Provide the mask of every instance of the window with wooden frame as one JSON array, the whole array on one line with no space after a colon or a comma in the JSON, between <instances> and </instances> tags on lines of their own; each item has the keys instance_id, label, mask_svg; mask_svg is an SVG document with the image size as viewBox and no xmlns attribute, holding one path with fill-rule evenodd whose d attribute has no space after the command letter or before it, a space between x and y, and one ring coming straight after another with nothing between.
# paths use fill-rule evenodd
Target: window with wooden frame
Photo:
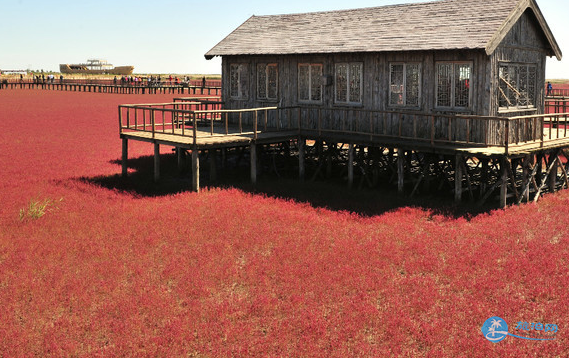
<instances>
[{"instance_id":1,"label":"window with wooden frame","mask_svg":"<svg viewBox=\"0 0 569 358\"><path fill-rule=\"evenodd\" d=\"M277 64L257 64L257 98L265 100L277 100L278 96L278 68Z\"/></svg>"},{"instance_id":2,"label":"window with wooden frame","mask_svg":"<svg viewBox=\"0 0 569 358\"><path fill-rule=\"evenodd\" d=\"M336 64L335 79L335 102L339 104L362 105L363 64L358 62L353 63L342 63Z\"/></svg>"},{"instance_id":3,"label":"window with wooden frame","mask_svg":"<svg viewBox=\"0 0 569 358\"><path fill-rule=\"evenodd\" d=\"M436 64L436 107L454 109L468 109L471 105L471 85L472 63L468 62L440 62Z\"/></svg>"},{"instance_id":4,"label":"window with wooden frame","mask_svg":"<svg viewBox=\"0 0 569 358\"><path fill-rule=\"evenodd\" d=\"M533 64L507 63L500 63L499 68L499 86L498 90L499 106L502 109L516 109L535 108L537 66Z\"/></svg>"},{"instance_id":5,"label":"window with wooden frame","mask_svg":"<svg viewBox=\"0 0 569 358\"><path fill-rule=\"evenodd\" d=\"M234 99L248 99L248 64L230 64L230 77L229 81L230 93L230 97Z\"/></svg>"},{"instance_id":6,"label":"window with wooden frame","mask_svg":"<svg viewBox=\"0 0 569 358\"><path fill-rule=\"evenodd\" d=\"M322 103L322 81L321 81L323 70L323 64L299 64L298 79L298 89L299 101L303 102Z\"/></svg>"},{"instance_id":7,"label":"window with wooden frame","mask_svg":"<svg viewBox=\"0 0 569 358\"><path fill-rule=\"evenodd\" d=\"M420 107L421 85L421 63L390 63L390 75L389 102L390 106L395 106L419 108Z\"/></svg>"}]
</instances>

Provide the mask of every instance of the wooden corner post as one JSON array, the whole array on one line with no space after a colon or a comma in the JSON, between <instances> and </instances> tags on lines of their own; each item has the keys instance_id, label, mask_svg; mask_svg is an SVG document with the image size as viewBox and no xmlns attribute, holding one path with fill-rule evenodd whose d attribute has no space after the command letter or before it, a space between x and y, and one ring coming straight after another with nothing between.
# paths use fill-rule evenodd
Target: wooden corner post
<instances>
[{"instance_id":1,"label":"wooden corner post","mask_svg":"<svg viewBox=\"0 0 569 358\"><path fill-rule=\"evenodd\" d=\"M160 178L160 144L158 143L154 143L154 182L158 182Z\"/></svg>"},{"instance_id":2,"label":"wooden corner post","mask_svg":"<svg viewBox=\"0 0 569 358\"><path fill-rule=\"evenodd\" d=\"M354 175L354 147L353 143L349 143L348 152L348 188L352 188L353 185Z\"/></svg>"},{"instance_id":3,"label":"wooden corner post","mask_svg":"<svg viewBox=\"0 0 569 358\"><path fill-rule=\"evenodd\" d=\"M122 140L122 175L123 177L127 177L128 173L128 139L123 137Z\"/></svg>"},{"instance_id":4,"label":"wooden corner post","mask_svg":"<svg viewBox=\"0 0 569 358\"><path fill-rule=\"evenodd\" d=\"M405 151L401 148L397 148L397 162L398 184L398 193L403 195L404 191L404 177L405 155Z\"/></svg>"},{"instance_id":5,"label":"wooden corner post","mask_svg":"<svg viewBox=\"0 0 569 358\"><path fill-rule=\"evenodd\" d=\"M255 142L253 141L250 146L250 156L251 176L251 183L256 186L257 180L257 146Z\"/></svg>"},{"instance_id":6,"label":"wooden corner post","mask_svg":"<svg viewBox=\"0 0 569 358\"><path fill-rule=\"evenodd\" d=\"M196 192L200 192L199 173L199 152L195 146L194 146L191 152L192 162L192 190Z\"/></svg>"},{"instance_id":7,"label":"wooden corner post","mask_svg":"<svg viewBox=\"0 0 569 358\"><path fill-rule=\"evenodd\" d=\"M299 158L299 177L300 181L304 181L305 175L305 150L306 142L304 138L300 137L298 138Z\"/></svg>"},{"instance_id":8,"label":"wooden corner post","mask_svg":"<svg viewBox=\"0 0 569 358\"><path fill-rule=\"evenodd\" d=\"M462 188L463 170L462 159L463 159L461 154L456 154L455 157L455 192L454 199L455 203L459 203L462 199Z\"/></svg>"}]
</instances>

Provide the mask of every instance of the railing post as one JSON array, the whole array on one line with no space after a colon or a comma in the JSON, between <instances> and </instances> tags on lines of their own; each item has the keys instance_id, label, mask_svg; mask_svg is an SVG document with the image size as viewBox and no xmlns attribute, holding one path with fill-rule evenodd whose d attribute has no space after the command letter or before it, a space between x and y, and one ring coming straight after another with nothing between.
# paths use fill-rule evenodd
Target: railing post
<instances>
[{"instance_id":1,"label":"railing post","mask_svg":"<svg viewBox=\"0 0 569 358\"><path fill-rule=\"evenodd\" d=\"M118 112L119 128L119 134L122 133L122 127L123 129L122 122L122 109L120 105L118 107Z\"/></svg>"},{"instance_id":2,"label":"railing post","mask_svg":"<svg viewBox=\"0 0 569 358\"><path fill-rule=\"evenodd\" d=\"M127 122L126 127L129 128L130 128L130 109L131 108L127 107L126 124Z\"/></svg>"},{"instance_id":3,"label":"railing post","mask_svg":"<svg viewBox=\"0 0 569 358\"><path fill-rule=\"evenodd\" d=\"M230 113L226 112L225 115L225 132L227 136L228 133L228 114Z\"/></svg>"},{"instance_id":4,"label":"railing post","mask_svg":"<svg viewBox=\"0 0 569 358\"><path fill-rule=\"evenodd\" d=\"M544 117L540 117L539 119L541 131L540 129L540 148L543 148L544 142L543 134L544 126Z\"/></svg>"},{"instance_id":5,"label":"railing post","mask_svg":"<svg viewBox=\"0 0 569 358\"><path fill-rule=\"evenodd\" d=\"M152 137L154 140L155 136L155 113L153 109L151 109L151 116L152 132Z\"/></svg>"},{"instance_id":6,"label":"railing post","mask_svg":"<svg viewBox=\"0 0 569 358\"><path fill-rule=\"evenodd\" d=\"M196 114L197 113L193 112L193 147L192 151L195 151L197 146L197 125Z\"/></svg>"},{"instance_id":7,"label":"railing post","mask_svg":"<svg viewBox=\"0 0 569 358\"><path fill-rule=\"evenodd\" d=\"M212 137L214 133L214 113L209 113L210 115L210 131ZM206 113L206 117L207 119L207 115Z\"/></svg>"}]
</instances>

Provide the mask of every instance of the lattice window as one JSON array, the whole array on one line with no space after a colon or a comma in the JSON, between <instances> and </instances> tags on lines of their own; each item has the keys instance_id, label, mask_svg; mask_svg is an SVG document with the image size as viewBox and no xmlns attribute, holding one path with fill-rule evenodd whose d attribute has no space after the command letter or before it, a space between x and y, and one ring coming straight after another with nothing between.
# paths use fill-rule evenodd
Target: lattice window
<instances>
[{"instance_id":1,"label":"lattice window","mask_svg":"<svg viewBox=\"0 0 569 358\"><path fill-rule=\"evenodd\" d=\"M362 72L363 64L361 63L341 63L336 65L336 79L335 83L336 93L336 103L355 104L362 104L362 80L363 70Z\"/></svg>"},{"instance_id":2,"label":"lattice window","mask_svg":"<svg viewBox=\"0 0 569 358\"><path fill-rule=\"evenodd\" d=\"M449 62L447 63L437 63L436 68L437 74L436 72L437 85L436 89L437 107L460 108L466 108L470 107L471 95L471 87L472 63L455 63Z\"/></svg>"},{"instance_id":3,"label":"lattice window","mask_svg":"<svg viewBox=\"0 0 569 358\"><path fill-rule=\"evenodd\" d=\"M248 96L248 64L230 64L230 85L229 83L230 90L230 97L236 99L246 99Z\"/></svg>"},{"instance_id":4,"label":"lattice window","mask_svg":"<svg viewBox=\"0 0 569 358\"><path fill-rule=\"evenodd\" d=\"M278 97L278 68L276 64L274 65L268 65L267 68L267 98L270 99L277 99Z\"/></svg>"},{"instance_id":5,"label":"lattice window","mask_svg":"<svg viewBox=\"0 0 569 358\"><path fill-rule=\"evenodd\" d=\"M278 68L276 64L257 64L257 95L258 99L272 100L276 100L278 96Z\"/></svg>"},{"instance_id":6,"label":"lattice window","mask_svg":"<svg viewBox=\"0 0 569 358\"><path fill-rule=\"evenodd\" d=\"M470 88L471 68L470 64L458 64L454 66L455 68L455 75L454 79L455 83L455 100L454 107L459 107L466 108L470 106Z\"/></svg>"},{"instance_id":7,"label":"lattice window","mask_svg":"<svg viewBox=\"0 0 569 358\"><path fill-rule=\"evenodd\" d=\"M421 65L418 63L394 63L390 65L390 84L389 103L393 106L398 106L419 107L420 103L420 92L421 70Z\"/></svg>"},{"instance_id":8,"label":"lattice window","mask_svg":"<svg viewBox=\"0 0 569 358\"><path fill-rule=\"evenodd\" d=\"M536 75L537 73L535 64L519 64L505 63L499 65L499 84L498 95L500 108L514 109L523 108L531 108L535 107L536 89Z\"/></svg>"},{"instance_id":9,"label":"lattice window","mask_svg":"<svg viewBox=\"0 0 569 358\"><path fill-rule=\"evenodd\" d=\"M300 101L311 102L322 102L322 83L321 85L322 70L323 66L320 64L299 64L299 77L298 81L299 89L298 87L299 99Z\"/></svg>"},{"instance_id":10,"label":"lattice window","mask_svg":"<svg viewBox=\"0 0 569 358\"><path fill-rule=\"evenodd\" d=\"M348 64L337 64L336 67L336 78L335 82L336 86L336 102L343 103L348 102Z\"/></svg>"}]
</instances>

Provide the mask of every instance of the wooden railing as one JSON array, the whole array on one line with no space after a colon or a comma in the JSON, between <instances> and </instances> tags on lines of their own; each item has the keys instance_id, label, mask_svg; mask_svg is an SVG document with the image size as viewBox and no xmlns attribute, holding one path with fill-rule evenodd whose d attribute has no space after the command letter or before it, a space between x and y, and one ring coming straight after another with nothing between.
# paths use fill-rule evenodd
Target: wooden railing
<instances>
[{"instance_id":1,"label":"wooden railing","mask_svg":"<svg viewBox=\"0 0 569 358\"><path fill-rule=\"evenodd\" d=\"M555 97L559 96L564 97L568 97L569 95L569 89L563 88L553 88L550 93L547 94L548 97L552 96Z\"/></svg>"},{"instance_id":2,"label":"wooden railing","mask_svg":"<svg viewBox=\"0 0 569 358\"><path fill-rule=\"evenodd\" d=\"M269 114L276 113L278 107L270 107L247 109L225 110L221 109L221 102L211 101L183 101L171 103L124 105L119 105L119 125L121 134L131 132L146 132L151 134L150 138L155 139L157 134L166 134L181 137L188 137L193 145L197 144L198 128L202 126L199 132L200 136L224 136L232 134L248 134L257 139L259 132L268 130L267 126Z\"/></svg>"},{"instance_id":3,"label":"wooden railing","mask_svg":"<svg viewBox=\"0 0 569 358\"><path fill-rule=\"evenodd\" d=\"M544 113L548 114L569 112L569 97L546 97L545 102Z\"/></svg>"},{"instance_id":4,"label":"wooden railing","mask_svg":"<svg viewBox=\"0 0 569 358\"><path fill-rule=\"evenodd\" d=\"M569 113L565 113L511 117L491 117L483 116L436 114L396 111L380 111L357 109L328 109L304 107L292 107L297 113L299 133L346 138L350 136L356 136L374 141L383 141L415 143L433 146L471 146L503 148L506 155L513 147L539 143L539 147L543 147L546 142L562 139L569 139L567 120Z\"/></svg>"},{"instance_id":5,"label":"wooden railing","mask_svg":"<svg viewBox=\"0 0 569 358\"><path fill-rule=\"evenodd\" d=\"M568 139L568 113L521 116L508 118L398 111L386 111L343 108L325 108L306 106L280 107L268 107L248 109L222 109L223 102L186 97L178 98L176 102L160 104L119 105L119 120L121 133L132 131L150 132L153 139L158 132L190 138L195 145L199 130L200 136L221 136L235 134L249 134L256 140L260 132L292 130L302 136L325 137L341 140L364 141L394 144L409 144L435 147L450 146L502 148L507 155L512 148L533 144L537 147L543 147L547 142Z\"/></svg>"}]
</instances>

